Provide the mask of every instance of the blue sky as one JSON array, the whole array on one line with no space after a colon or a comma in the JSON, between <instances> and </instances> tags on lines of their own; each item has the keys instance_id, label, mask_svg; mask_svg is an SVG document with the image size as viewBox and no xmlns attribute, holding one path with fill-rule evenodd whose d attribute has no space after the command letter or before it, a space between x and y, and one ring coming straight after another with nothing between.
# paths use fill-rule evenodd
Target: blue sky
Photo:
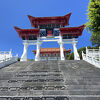
<instances>
[{"instance_id":1,"label":"blue sky","mask_svg":"<svg viewBox=\"0 0 100 100\"><path fill-rule=\"evenodd\" d=\"M70 18L69 25L71 27L75 26L79 26L87 22L87 14L86 16L87 11L86 11L88 7L89 0L0 0L0 51L8 51L11 49L13 50L13 54L16 55L18 52L19 57L21 57L23 50L23 46L22 41L19 37L17 33L14 29L14 28L12 27L17 26L21 28L32 28L29 20L27 16L28 15L34 16L37 17L55 16L63 16L66 14L71 12L72 14ZM78 50L80 47L91 46L90 37L92 35L85 30L84 30L83 34L80 38L79 36L79 41L77 45ZM36 49L36 46L29 46L28 51L28 58L34 58L34 54L31 51ZM44 43L40 46L45 47L58 47L60 46L56 43ZM63 46L67 49L71 48L72 50L72 45L66 44Z\"/></svg>"}]
</instances>

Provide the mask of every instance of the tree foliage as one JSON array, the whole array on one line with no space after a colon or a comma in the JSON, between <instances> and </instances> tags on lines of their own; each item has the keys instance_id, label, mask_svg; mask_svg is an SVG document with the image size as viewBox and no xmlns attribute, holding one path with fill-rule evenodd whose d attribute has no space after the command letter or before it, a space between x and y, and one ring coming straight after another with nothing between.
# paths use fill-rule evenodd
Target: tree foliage
<instances>
[{"instance_id":1,"label":"tree foliage","mask_svg":"<svg viewBox=\"0 0 100 100\"><path fill-rule=\"evenodd\" d=\"M20 61L20 59L19 57L17 61Z\"/></svg>"},{"instance_id":2,"label":"tree foliage","mask_svg":"<svg viewBox=\"0 0 100 100\"><path fill-rule=\"evenodd\" d=\"M95 45L100 46L100 0L90 0L88 8L87 12L88 10L88 18L89 20L86 25L87 29L92 33L91 40L93 45Z\"/></svg>"},{"instance_id":3,"label":"tree foliage","mask_svg":"<svg viewBox=\"0 0 100 100\"><path fill-rule=\"evenodd\" d=\"M65 57L66 60L74 60L74 53L72 53L74 52L70 53L67 55Z\"/></svg>"}]
</instances>

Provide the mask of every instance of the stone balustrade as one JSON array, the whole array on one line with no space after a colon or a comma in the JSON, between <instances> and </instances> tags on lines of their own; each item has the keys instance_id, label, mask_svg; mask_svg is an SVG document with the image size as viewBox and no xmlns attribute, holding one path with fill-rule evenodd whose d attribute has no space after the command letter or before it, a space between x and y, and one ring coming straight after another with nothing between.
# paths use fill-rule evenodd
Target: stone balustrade
<instances>
[{"instance_id":1,"label":"stone balustrade","mask_svg":"<svg viewBox=\"0 0 100 100\"><path fill-rule=\"evenodd\" d=\"M85 55L82 51L82 55L83 59L84 60L90 63L99 68L100 68L100 46L99 49L88 49L86 46L86 53Z\"/></svg>"},{"instance_id":2,"label":"stone balustrade","mask_svg":"<svg viewBox=\"0 0 100 100\"><path fill-rule=\"evenodd\" d=\"M7 66L15 62L17 62L18 56L19 55L13 56L12 54L12 50L8 51L1 51L0 54L0 68Z\"/></svg>"}]
</instances>

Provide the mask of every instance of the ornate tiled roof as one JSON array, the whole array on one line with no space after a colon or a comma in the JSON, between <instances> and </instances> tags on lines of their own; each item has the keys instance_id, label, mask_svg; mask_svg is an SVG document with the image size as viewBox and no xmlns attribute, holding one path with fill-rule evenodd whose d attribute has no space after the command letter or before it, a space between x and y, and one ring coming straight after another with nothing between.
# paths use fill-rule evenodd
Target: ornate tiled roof
<instances>
[{"instance_id":1,"label":"ornate tiled roof","mask_svg":"<svg viewBox=\"0 0 100 100\"><path fill-rule=\"evenodd\" d=\"M60 52L60 48L40 48L40 53L51 53ZM67 53L71 52L71 49L67 50L63 47L64 52L69 52ZM35 52L37 51L33 50L34 53L37 53Z\"/></svg>"}]
</instances>

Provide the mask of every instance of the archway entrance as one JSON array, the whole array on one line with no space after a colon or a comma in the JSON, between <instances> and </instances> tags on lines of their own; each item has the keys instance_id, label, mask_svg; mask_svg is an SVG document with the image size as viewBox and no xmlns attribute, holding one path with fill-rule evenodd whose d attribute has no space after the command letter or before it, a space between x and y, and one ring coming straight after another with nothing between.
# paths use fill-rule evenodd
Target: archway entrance
<instances>
[{"instance_id":1,"label":"archway entrance","mask_svg":"<svg viewBox=\"0 0 100 100\"><path fill-rule=\"evenodd\" d=\"M56 41L60 46L59 51L60 49L60 60L65 60L63 46L65 44L71 44L73 45L74 55L74 60L80 60L76 45L78 41L78 37L82 35L83 30L85 26L86 25L84 25L77 27L64 27L69 25L69 20L71 13L68 14L64 16L50 17L33 17L29 15L28 16L30 21L32 25L35 29L21 29L17 27L15 27L15 29L18 33L20 37L21 37L23 41L24 47L23 53L21 57L21 61L27 61L27 49L29 45L35 45L37 46L35 58L35 61L39 61L41 60L40 57L41 53L40 51L40 47L43 42L49 42Z\"/></svg>"}]
</instances>

